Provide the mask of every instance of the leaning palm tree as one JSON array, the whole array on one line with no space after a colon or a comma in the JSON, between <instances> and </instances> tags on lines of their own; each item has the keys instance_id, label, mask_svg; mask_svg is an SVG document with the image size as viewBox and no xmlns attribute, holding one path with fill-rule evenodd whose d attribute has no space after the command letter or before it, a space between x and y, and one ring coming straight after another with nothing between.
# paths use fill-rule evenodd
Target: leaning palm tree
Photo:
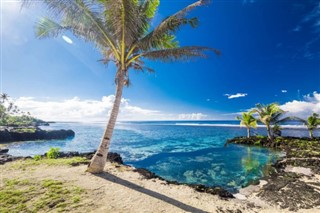
<instances>
[{"instance_id":1,"label":"leaning palm tree","mask_svg":"<svg viewBox=\"0 0 320 213\"><path fill-rule=\"evenodd\" d=\"M257 128L257 120L252 116L253 112L243 112L241 117L239 116L236 117L237 120L240 120L240 126L243 126L247 128L247 138L250 138L250 132L251 128Z\"/></svg>"},{"instance_id":2,"label":"leaning palm tree","mask_svg":"<svg viewBox=\"0 0 320 213\"><path fill-rule=\"evenodd\" d=\"M188 12L197 7L206 3L202 0L200 0L188 6L163 20L158 26L152 28L150 23L155 15L160 1L156 0L56 0L43 0L42 2L47 9L51 12L52 18L47 17L41 18L36 27L36 33L39 38L55 37L65 31L71 31L75 36L85 40L94 44L101 53L103 57L102 61L105 63L113 62L116 66L117 71L115 76L116 90L114 102L109 119L100 144L88 167L88 172L95 173L99 173L103 171L106 161L111 139L117 118L120 106L123 88L130 84L129 75L129 70L136 70L153 72L153 69L146 67L144 63L145 59L169 62L180 60L187 61L194 57L206 57L205 51L211 50L218 54L218 50L210 48L198 46L190 46L180 47L176 39L175 34L183 25L191 25L191 27L196 27L198 22L197 18L191 18L187 17ZM33 2L29 0L24 0L25 3Z\"/></svg>"},{"instance_id":3,"label":"leaning palm tree","mask_svg":"<svg viewBox=\"0 0 320 213\"><path fill-rule=\"evenodd\" d=\"M260 104L256 104L256 108L251 111L253 113L258 113L259 117L259 121L266 125L267 130L268 138L273 142L274 135L271 126L272 124L276 124L288 119L289 118L280 119L284 112L279 106L277 103L271 103L273 104L264 105Z\"/></svg>"},{"instance_id":4,"label":"leaning palm tree","mask_svg":"<svg viewBox=\"0 0 320 213\"><path fill-rule=\"evenodd\" d=\"M315 113L312 114L312 115L307 118L307 120L302 119L298 119L301 121L306 125L309 132L309 135L312 140L314 138L313 131L313 130L317 129L317 128L320 124L320 119L319 114Z\"/></svg>"}]
</instances>

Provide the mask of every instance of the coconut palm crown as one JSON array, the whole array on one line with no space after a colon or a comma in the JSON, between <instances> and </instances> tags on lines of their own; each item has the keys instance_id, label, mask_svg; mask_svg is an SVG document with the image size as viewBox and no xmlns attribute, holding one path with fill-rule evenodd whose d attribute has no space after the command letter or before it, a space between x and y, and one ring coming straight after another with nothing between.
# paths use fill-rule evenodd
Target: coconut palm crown
<instances>
[{"instance_id":1,"label":"coconut palm crown","mask_svg":"<svg viewBox=\"0 0 320 213\"><path fill-rule=\"evenodd\" d=\"M253 112L243 112L241 117L239 116L236 117L237 120L240 120L240 126L243 126L247 128L247 138L251 137L250 136L250 129L253 128L257 128L257 120L252 116Z\"/></svg>"},{"instance_id":2,"label":"coconut palm crown","mask_svg":"<svg viewBox=\"0 0 320 213\"><path fill-rule=\"evenodd\" d=\"M160 0L53 0L42 0L43 4L49 12L49 17L44 17L40 19L36 26L36 34L38 38L42 38L55 37L66 31L70 31L75 36L91 43L102 53L102 61L105 63L113 62L116 66L117 71L115 76L116 90L115 99L108 122L99 147L90 164L87 171L94 173L102 172L106 162L106 157L108 152L113 131L117 118L121 101L123 87L130 85L129 70L135 70L152 72L154 70L144 65L144 59L166 62L181 60L187 61L195 57L206 57L205 51L211 50L217 54L220 54L218 50L211 48L199 46L188 46L180 47L175 34L182 26L189 25L194 28L198 23L198 18L189 18L188 13L195 8L205 4L206 2L202 0L193 3L174 14L166 18L157 26L153 28L150 23L155 15L160 2ZM23 0L25 4L32 3L30 0Z\"/></svg>"},{"instance_id":3,"label":"coconut palm crown","mask_svg":"<svg viewBox=\"0 0 320 213\"><path fill-rule=\"evenodd\" d=\"M272 104L264 105L260 104L256 104L256 108L251 111L251 112L256 113L258 113L259 117L259 121L266 125L268 137L272 142L274 137L271 126L273 124L277 124L284 121L290 119L288 118L290 117L281 119L280 120L281 116L286 112L282 110L277 103L270 103Z\"/></svg>"},{"instance_id":4,"label":"coconut palm crown","mask_svg":"<svg viewBox=\"0 0 320 213\"><path fill-rule=\"evenodd\" d=\"M314 138L313 131L314 130L320 125L320 119L319 114L315 113L312 114L312 115L307 118L307 120L299 119L301 121L306 125L309 132L309 135L312 140Z\"/></svg>"}]
</instances>

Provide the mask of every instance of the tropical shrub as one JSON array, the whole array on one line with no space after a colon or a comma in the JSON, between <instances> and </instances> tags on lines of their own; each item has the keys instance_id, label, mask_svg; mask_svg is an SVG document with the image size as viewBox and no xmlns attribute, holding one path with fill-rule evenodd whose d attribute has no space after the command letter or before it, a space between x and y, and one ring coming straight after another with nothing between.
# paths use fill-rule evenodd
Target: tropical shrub
<instances>
[{"instance_id":1,"label":"tropical shrub","mask_svg":"<svg viewBox=\"0 0 320 213\"><path fill-rule=\"evenodd\" d=\"M58 148L54 148L52 146L46 154L46 157L49 159L55 159L59 157L59 152L60 148L56 147Z\"/></svg>"}]
</instances>

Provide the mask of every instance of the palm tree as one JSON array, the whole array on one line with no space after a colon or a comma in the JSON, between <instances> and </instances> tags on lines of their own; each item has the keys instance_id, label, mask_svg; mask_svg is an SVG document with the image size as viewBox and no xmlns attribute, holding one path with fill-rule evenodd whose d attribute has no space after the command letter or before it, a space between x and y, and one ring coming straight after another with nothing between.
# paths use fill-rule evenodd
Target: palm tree
<instances>
[{"instance_id":1,"label":"palm tree","mask_svg":"<svg viewBox=\"0 0 320 213\"><path fill-rule=\"evenodd\" d=\"M188 18L187 15L189 11L206 3L204 0L200 0L188 6L163 20L158 26L152 29L151 22L157 10L160 0L53 0L43 0L44 6L52 13L53 18L44 17L40 19L36 27L36 33L39 38L55 37L65 31L71 31L75 36L85 40L94 44L101 53L103 57L102 61L105 63L113 62L116 66L117 71L115 76L116 88L115 98L111 113L101 141L96 153L92 159L87 171L93 173L99 173L103 171L105 165L110 143L117 118L122 97L123 87L130 85L129 74L129 70L136 70L152 72L153 70L147 67L143 64L144 59L157 60L164 62L171 62L179 60L189 61L193 57L206 57L204 51L211 50L218 54L218 50L212 48L197 46L190 46L180 47L176 39L175 34L183 25L189 25L194 28L198 23L198 18ZM25 3L33 2L29 0L24 0Z\"/></svg>"},{"instance_id":2,"label":"palm tree","mask_svg":"<svg viewBox=\"0 0 320 213\"><path fill-rule=\"evenodd\" d=\"M242 117L238 116L237 115L236 119L241 121L240 124L240 126L245 126L247 129L247 138L250 138L250 131L251 127L253 128L257 128L257 120L252 116L253 112L243 112L242 115Z\"/></svg>"},{"instance_id":3,"label":"palm tree","mask_svg":"<svg viewBox=\"0 0 320 213\"><path fill-rule=\"evenodd\" d=\"M280 130L282 130L281 126L277 123L275 123L272 128L272 132L274 136L281 136L282 135L282 131Z\"/></svg>"},{"instance_id":4,"label":"palm tree","mask_svg":"<svg viewBox=\"0 0 320 213\"><path fill-rule=\"evenodd\" d=\"M271 103L273 104L264 105L260 104L256 104L256 108L251 111L253 113L258 113L259 117L259 121L266 125L267 130L268 138L273 142L274 135L271 126L272 124L276 124L289 119L289 118L280 119L284 112L279 106L277 103Z\"/></svg>"},{"instance_id":5,"label":"palm tree","mask_svg":"<svg viewBox=\"0 0 320 213\"><path fill-rule=\"evenodd\" d=\"M1 93L0 96L0 103L2 104L6 101L8 100L9 96L9 95L5 93Z\"/></svg>"},{"instance_id":6,"label":"palm tree","mask_svg":"<svg viewBox=\"0 0 320 213\"><path fill-rule=\"evenodd\" d=\"M314 138L313 134L313 130L315 130L318 126L319 124L320 126L320 119L319 114L315 113L312 114L312 115L307 118L307 120L302 119L298 119L301 121L306 125L309 132L309 135L312 140Z\"/></svg>"}]
</instances>

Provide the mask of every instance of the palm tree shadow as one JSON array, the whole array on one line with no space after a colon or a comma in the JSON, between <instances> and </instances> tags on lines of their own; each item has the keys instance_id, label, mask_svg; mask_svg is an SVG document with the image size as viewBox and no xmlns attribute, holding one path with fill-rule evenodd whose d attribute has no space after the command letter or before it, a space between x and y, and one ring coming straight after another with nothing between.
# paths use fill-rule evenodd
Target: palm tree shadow
<instances>
[{"instance_id":1,"label":"palm tree shadow","mask_svg":"<svg viewBox=\"0 0 320 213\"><path fill-rule=\"evenodd\" d=\"M104 173L98 174L93 174L96 176L104 179L113 183L115 183L126 187L130 189L134 190L165 202L183 210L188 212L197 213L208 213L208 212L194 207L186 204L167 196L151 190L142 187L126 180L120 178L109 173L105 172Z\"/></svg>"}]
</instances>

